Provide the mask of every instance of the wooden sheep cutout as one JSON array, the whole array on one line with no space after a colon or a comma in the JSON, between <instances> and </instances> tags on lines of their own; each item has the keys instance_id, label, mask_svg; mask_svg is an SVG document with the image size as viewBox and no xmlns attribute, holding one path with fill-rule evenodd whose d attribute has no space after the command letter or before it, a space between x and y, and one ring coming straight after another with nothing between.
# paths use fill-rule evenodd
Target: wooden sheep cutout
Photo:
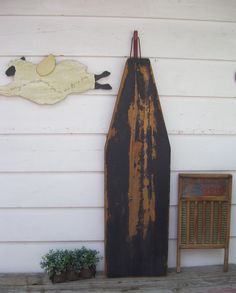
<instances>
[{"instance_id":1,"label":"wooden sheep cutout","mask_svg":"<svg viewBox=\"0 0 236 293\"><path fill-rule=\"evenodd\" d=\"M8 68L5 72L7 76L13 76L13 81L5 86L0 86L0 95L11 96L20 96L39 104L54 104L64 99L68 95L72 93L81 93L93 89L102 89L109 90L113 88L108 84L101 84L97 82L101 78L109 76L111 72L105 71L98 75L87 72L87 67L79 62L74 60L66 60L62 61L57 64L54 55L49 55L38 64L34 64L28 61L23 57L19 59L13 60L9 63Z\"/></svg>"}]
</instances>

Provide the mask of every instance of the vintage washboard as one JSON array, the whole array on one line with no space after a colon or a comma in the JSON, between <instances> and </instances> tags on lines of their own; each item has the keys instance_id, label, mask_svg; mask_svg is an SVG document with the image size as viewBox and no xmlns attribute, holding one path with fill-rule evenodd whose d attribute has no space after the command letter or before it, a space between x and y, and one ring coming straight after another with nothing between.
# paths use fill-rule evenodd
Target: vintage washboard
<instances>
[{"instance_id":1,"label":"vintage washboard","mask_svg":"<svg viewBox=\"0 0 236 293\"><path fill-rule=\"evenodd\" d=\"M167 274L169 202L170 158L170 147L159 99L149 59L138 58L129 58L126 63L105 147L105 253L106 271L108 277L142 276L158 276Z\"/></svg>"},{"instance_id":2,"label":"vintage washboard","mask_svg":"<svg viewBox=\"0 0 236 293\"><path fill-rule=\"evenodd\" d=\"M180 272L180 250L182 249L225 248L224 259L224 271L228 271L228 258L230 223L231 191L232 179L232 175L228 174L179 174L179 191L178 214L178 229L177 252L177 272Z\"/></svg>"}]
</instances>

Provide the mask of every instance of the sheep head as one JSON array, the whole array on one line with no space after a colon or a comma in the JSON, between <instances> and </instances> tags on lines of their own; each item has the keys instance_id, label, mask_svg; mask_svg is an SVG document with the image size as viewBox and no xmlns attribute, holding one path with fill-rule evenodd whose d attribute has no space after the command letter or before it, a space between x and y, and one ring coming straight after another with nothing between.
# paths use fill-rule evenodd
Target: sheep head
<instances>
[{"instance_id":1,"label":"sheep head","mask_svg":"<svg viewBox=\"0 0 236 293\"><path fill-rule=\"evenodd\" d=\"M29 80L36 77L37 73L36 72L36 65L30 62L25 60L25 57L21 57L20 59L16 59L12 60L8 63L7 69L5 73L7 76L12 77L13 77L14 81L21 80Z\"/></svg>"},{"instance_id":2,"label":"sheep head","mask_svg":"<svg viewBox=\"0 0 236 293\"><path fill-rule=\"evenodd\" d=\"M7 68L8 68L5 73L8 76L14 76L16 72L16 68L22 64L23 62L24 64L25 58L26 57L22 57L19 59L11 60L8 64Z\"/></svg>"}]
</instances>

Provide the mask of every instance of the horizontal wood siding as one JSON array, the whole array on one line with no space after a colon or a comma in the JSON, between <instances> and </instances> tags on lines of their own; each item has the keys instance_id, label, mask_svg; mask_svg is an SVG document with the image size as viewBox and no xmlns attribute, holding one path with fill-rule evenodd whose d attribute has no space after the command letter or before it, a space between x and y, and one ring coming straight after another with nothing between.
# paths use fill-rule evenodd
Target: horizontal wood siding
<instances>
[{"instance_id":1,"label":"horizontal wood siding","mask_svg":"<svg viewBox=\"0 0 236 293\"><path fill-rule=\"evenodd\" d=\"M104 188L103 184L104 178L103 172L57 172L53 173L49 172L16 172L0 173L0 194L2 195L0 198L0 207L3 208L70 208L86 208L90 207L95 208L100 208L104 206ZM177 205L177 200L178 196L176 192L178 182L178 171L171 171L170 192L170 206ZM229 171L233 176L233 191L236 187L235 172ZM236 193L232 193L232 204L236 205Z\"/></svg>"},{"instance_id":2,"label":"horizontal wood siding","mask_svg":"<svg viewBox=\"0 0 236 293\"><path fill-rule=\"evenodd\" d=\"M104 255L104 243L99 241L95 242L58 242L10 242L0 243L0 259L6 259L6 255L14 255L14 257L8 257L8 262L0 262L0 271L5 272L39 272L39 267L38 262L43 254L47 253L49 249L55 249L59 248L66 249L72 249L80 247L84 245L98 250L103 257ZM183 250L181 254L182 256L181 262L183 266L203 265L207 261L207 265L221 264L223 261L223 250L215 249L211 250ZM176 251L176 240L169 240L169 252L168 267L175 267ZM231 249L230 254L231 263L236 261L236 251L231 248L236 246L236 239L231 237L230 242ZM98 270L104 270L104 259L102 259L98 266Z\"/></svg>"},{"instance_id":3,"label":"horizontal wood siding","mask_svg":"<svg viewBox=\"0 0 236 293\"><path fill-rule=\"evenodd\" d=\"M184 19L188 20L193 19L202 20L231 21L235 21L236 9L236 5L234 0L228 0L225 2L221 0L184 0L180 1L176 0L157 0L153 1L137 0L119 0L121 1L100 0L98 6L96 0L88 0L90 1L78 0L53 0L49 1L45 0L21 0L21 5L16 5L16 0L2 0L0 15L57 15L62 16L66 15L79 16L90 16L105 17L110 16L114 17L143 18L165 18Z\"/></svg>"},{"instance_id":4,"label":"horizontal wood siding","mask_svg":"<svg viewBox=\"0 0 236 293\"><path fill-rule=\"evenodd\" d=\"M104 170L104 158L103 158L105 139L105 135L95 135L91 134L85 135L72 135L68 134L56 135L0 135L0 151L6 155L0 157L0 172L89 172L93 171L100 172ZM174 171L188 171L217 170L219 171L234 170L236 165L236 156L229 156L235 151L236 136L232 135L224 136L226 135L170 135L169 137L172 149L172 154L171 169Z\"/></svg>"},{"instance_id":5,"label":"horizontal wood siding","mask_svg":"<svg viewBox=\"0 0 236 293\"><path fill-rule=\"evenodd\" d=\"M158 87L158 93L165 98L172 97L199 97L228 98L233 98L236 96L235 91L235 84L234 77L236 62L234 61L229 61L195 60L159 58L151 58L153 70L156 78L156 83ZM84 96L90 95L95 96L106 96L117 95L126 58L105 57L91 57L69 56L63 58L59 56L56 60L60 61L68 58L77 60L87 65L90 72L95 73L99 73L105 69L110 71L109 81L112 85L113 89L110 91L100 90L94 91L94 90L86 92L81 95L70 95L68 99L79 100ZM0 57L0 66L1 70L0 75L0 84L5 84L9 82L9 78L5 74L5 70L10 60L18 58L24 55L26 59L34 63L41 61L43 57L30 57L25 54L21 54L18 56ZM43 105L45 106L34 105L42 112L52 107ZM57 107L62 107L60 103L53 106L53 109L57 109ZM8 98L7 99L19 100L19 98ZM24 101L31 104L31 108L33 108L32 104L28 101ZM96 111L93 108L89 111ZM93 112L88 112L94 115Z\"/></svg>"},{"instance_id":6,"label":"horizontal wood siding","mask_svg":"<svg viewBox=\"0 0 236 293\"><path fill-rule=\"evenodd\" d=\"M98 207L94 208L80 207L82 208L0 208L0 228L2 232L0 236L0 242L25 242L29 241L38 242L69 241L104 241L104 228L101 224L104 220L103 208ZM177 206L170 206L169 233L169 239L176 239L177 237L176 225L177 219ZM231 237L236 237L236 229L235 225L231 225ZM236 216L236 205L232 205L232 221ZM7 222L8 230L4 229Z\"/></svg>"},{"instance_id":7,"label":"horizontal wood siding","mask_svg":"<svg viewBox=\"0 0 236 293\"><path fill-rule=\"evenodd\" d=\"M50 52L57 55L106 56L115 56L120 57L127 56L130 51L130 41L134 28L140 31L140 36L144 45L142 51L142 56L155 57L221 60L234 60L236 57L235 45L236 31L236 23L230 22L207 22L191 21L191 25L185 22L179 20L153 19L152 18L142 19L126 18L121 20L118 18L107 18L82 17L78 19L77 17L43 16L0 16L0 43L3 44L0 51L2 55L44 55ZM24 41L21 40L23 35Z\"/></svg>"},{"instance_id":8,"label":"horizontal wood siding","mask_svg":"<svg viewBox=\"0 0 236 293\"><path fill-rule=\"evenodd\" d=\"M113 87L112 91L94 90L78 95L71 95L65 100L53 106L40 106L18 97L0 97L0 272L36 272L41 270L39 265L41 256L52 248L76 248L84 245L97 249L104 255L104 146L126 58L129 54L131 37L134 29L139 30L143 58L150 56L172 149L171 174L169 242L169 267L175 267L177 208L177 181L179 172L212 172L233 174L233 186L231 223L236 221L236 161L235 157L236 141L236 85L234 78L236 67L236 2L232 0L225 1L215 0L152 0L148 1L140 0L117 1L113 0L90 1L78 0L33 0L2 0L0 6L0 85L8 83L10 78L5 75L8 61L23 56L36 64L46 55L50 53L57 55L57 61L65 59L75 59L87 65L90 72L99 73L107 69L112 75L106 79ZM182 266L191 266L223 263L223 250L182 251ZM236 263L236 227L232 224L231 230L229 263ZM98 270L104 270L104 260L100 260Z\"/></svg>"}]
</instances>

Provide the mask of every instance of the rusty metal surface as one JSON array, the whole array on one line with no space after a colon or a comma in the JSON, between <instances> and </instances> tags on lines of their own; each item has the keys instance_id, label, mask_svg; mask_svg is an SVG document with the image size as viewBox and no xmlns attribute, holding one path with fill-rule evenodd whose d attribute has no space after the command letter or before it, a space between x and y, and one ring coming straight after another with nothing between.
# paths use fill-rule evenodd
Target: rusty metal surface
<instances>
[{"instance_id":1,"label":"rusty metal surface","mask_svg":"<svg viewBox=\"0 0 236 293\"><path fill-rule=\"evenodd\" d=\"M111 277L130 276L150 276L165 275L167 270L168 238L169 196L170 161L170 147L159 99L149 59L129 58L126 63L122 80L105 148L105 211L106 241L105 247L107 275Z\"/></svg>"}]
</instances>

